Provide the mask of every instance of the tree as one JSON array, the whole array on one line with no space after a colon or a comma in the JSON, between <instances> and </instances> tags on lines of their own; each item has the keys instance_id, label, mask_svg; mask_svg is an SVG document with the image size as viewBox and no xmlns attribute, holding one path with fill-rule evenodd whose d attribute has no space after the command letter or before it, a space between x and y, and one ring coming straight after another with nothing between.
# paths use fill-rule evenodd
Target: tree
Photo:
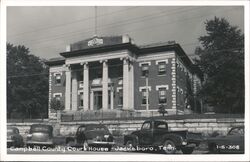
<instances>
[{"instance_id":1,"label":"tree","mask_svg":"<svg viewBox=\"0 0 250 162\"><path fill-rule=\"evenodd\" d=\"M208 20L205 22L207 35L199 37L199 40L202 46L197 48L196 49L196 54L200 57L196 62L204 74L205 78L204 84L199 94L203 99L205 103L214 107L216 112L229 113L244 113L244 36L239 28L235 26L231 26L227 20L223 18L218 18L216 17L212 20Z\"/></svg>"},{"instance_id":2,"label":"tree","mask_svg":"<svg viewBox=\"0 0 250 162\"><path fill-rule=\"evenodd\" d=\"M50 101L50 107L52 110L53 112L54 110L56 112L58 123L61 119L61 111L64 110L64 106L63 102L55 97Z\"/></svg>"},{"instance_id":3,"label":"tree","mask_svg":"<svg viewBox=\"0 0 250 162\"><path fill-rule=\"evenodd\" d=\"M162 103L159 107L158 112L164 116L164 115L168 113L165 109L165 107Z\"/></svg>"},{"instance_id":4,"label":"tree","mask_svg":"<svg viewBox=\"0 0 250 162\"><path fill-rule=\"evenodd\" d=\"M55 99L57 98L52 98L51 102L50 100L50 105L51 109L56 111L60 110L64 110L64 105L61 100Z\"/></svg>"},{"instance_id":5,"label":"tree","mask_svg":"<svg viewBox=\"0 0 250 162\"><path fill-rule=\"evenodd\" d=\"M8 118L14 117L17 118L46 118L48 113L48 69L43 60L35 56L30 54L29 49L24 46L15 46L11 44L7 43L7 114Z\"/></svg>"}]
</instances>

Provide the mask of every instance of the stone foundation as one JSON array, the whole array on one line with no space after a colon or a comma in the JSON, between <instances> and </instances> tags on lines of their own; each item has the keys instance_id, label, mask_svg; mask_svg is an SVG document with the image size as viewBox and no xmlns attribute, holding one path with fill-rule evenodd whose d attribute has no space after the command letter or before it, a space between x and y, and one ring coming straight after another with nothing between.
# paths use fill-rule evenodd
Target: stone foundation
<instances>
[{"instance_id":1,"label":"stone foundation","mask_svg":"<svg viewBox=\"0 0 250 162\"><path fill-rule=\"evenodd\" d=\"M171 130L187 130L192 132L201 133L205 136L211 135L214 131L218 131L217 132L222 135L225 135L231 127L244 125L244 119L240 118L226 118L224 119L195 119L173 120L165 120L168 122L170 131ZM145 120L127 120L129 121L121 120L108 120L100 121L102 120L98 121L94 121L76 122L64 122L58 123L55 121L50 123L54 128L54 135L57 136L70 136L74 135L77 129L81 124L96 123L101 123L105 124L114 135L123 135L139 129L144 121ZM19 128L21 135L25 136L25 131L27 134L32 123L8 123L8 126L13 126ZM48 122L45 123L48 124Z\"/></svg>"}]
</instances>

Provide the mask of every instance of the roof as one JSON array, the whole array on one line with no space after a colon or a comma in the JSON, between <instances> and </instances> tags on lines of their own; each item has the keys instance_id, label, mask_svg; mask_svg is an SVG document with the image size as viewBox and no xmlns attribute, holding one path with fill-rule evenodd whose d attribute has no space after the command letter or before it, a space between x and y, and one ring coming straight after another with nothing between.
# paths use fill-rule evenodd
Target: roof
<instances>
[{"instance_id":1,"label":"roof","mask_svg":"<svg viewBox=\"0 0 250 162\"><path fill-rule=\"evenodd\" d=\"M65 62L65 58L63 57L55 57L57 58L52 58L45 62L45 64L50 65L48 66L57 65L63 65Z\"/></svg>"},{"instance_id":2,"label":"roof","mask_svg":"<svg viewBox=\"0 0 250 162\"><path fill-rule=\"evenodd\" d=\"M123 40L123 36L113 36L99 37L95 36L91 38L90 38L70 44L70 47L71 51L75 51L83 49L88 49L104 46L108 46L116 44L124 43Z\"/></svg>"},{"instance_id":3,"label":"roof","mask_svg":"<svg viewBox=\"0 0 250 162\"><path fill-rule=\"evenodd\" d=\"M162 52L167 51L175 51L176 53L181 59L185 65L189 66L192 70L201 74L199 70L194 65L190 58L189 58L180 45L174 41L162 42L144 45L139 46L135 45L132 39L126 35L124 36L125 35L121 36L115 36L99 37L95 36L91 38L80 41L77 42L70 45L70 51L59 53L63 57L55 58L51 59L46 62L47 65L61 65L65 63L65 58L73 57L77 56L88 55L96 53L103 53L111 51L126 50L128 50L132 52L138 56L150 53Z\"/></svg>"}]
</instances>

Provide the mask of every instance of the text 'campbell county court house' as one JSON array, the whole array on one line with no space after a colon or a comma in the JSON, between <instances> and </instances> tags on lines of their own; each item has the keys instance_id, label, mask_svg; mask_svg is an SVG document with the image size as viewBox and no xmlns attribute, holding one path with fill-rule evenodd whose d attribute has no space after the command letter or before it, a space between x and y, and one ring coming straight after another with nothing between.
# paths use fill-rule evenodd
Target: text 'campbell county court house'
<instances>
[{"instance_id":1,"label":"text 'campbell county court house'","mask_svg":"<svg viewBox=\"0 0 250 162\"><path fill-rule=\"evenodd\" d=\"M124 36L100 37L95 37L72 44L66 47L66 51L59 54L63 57L51 59L46 63L50 66L49 87L49 102L54 98L63 102L65 107L64 112L81 112L81 113L100 110L109 112L120 111L125 111L136 112L144 115L157 113L160 106L164 106L169 114L183 114L187 112L199 111L199 100L195 98L197 90L201 84L201 78L189 57L185 53L179 44L173 42L153 44L145 46L137 46L129 36L123 35ZM54 112L49 108L50 115Z\"/></svg>"}]
</instances>

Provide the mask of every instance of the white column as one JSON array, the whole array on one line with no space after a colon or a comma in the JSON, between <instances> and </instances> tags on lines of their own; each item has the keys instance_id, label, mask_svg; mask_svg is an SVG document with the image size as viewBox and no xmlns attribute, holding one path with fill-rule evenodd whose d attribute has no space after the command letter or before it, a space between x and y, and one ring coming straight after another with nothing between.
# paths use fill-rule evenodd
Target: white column
<instances>
[{"instance_id":1,"label":"white column","mask_svg":"<svg viewBox=\"0 0 250 162\"><path fill-rule=\"evenodd\" d=\"M107 110L108 108L108 67L107 60L104 60L103 63L103 67L102 82L102 106L103 110Z\"/></svg>"},{"instance_id":2,"label":"white column","mask_svg":"<svg viewBox=\"0 0 250 162\"><path fill-rule=\"evenodd\" d=\"M124 60L123 58L123 109L129 109L129 61L126 57Z\"/></svg>"},{"instance_id":3,"label":"white column","mask_svg":"<svg viewBox=\"0 0 250 162\"><path fill-rule=\"evenodd\" d=\"M84 89L83 94L83 107L84 111L89 110L89 70L88 63L84 63L83 72L83 86L84 88L83 91Z\"/></svg>"},{"instance_id":4,"label":"white column","mask_svg":"<svg viewBox=\"0 0 250 162\"><path fill-rule=\"evenodd\" d=\"M77 104L78 106L77 99L78 95L77 90L77 72L75 71L73 72L72 73L72 99L71 97L72 101L71 99L72 106L72 110L77 110Z\"/></svg>"},{"instance_id":5,"label":"white column","mask_svg":"<svg viewBox=\"0 0 250 162\"><path fill-rule=\"evenodd\" d=\"M70 65L67 65L66 67L66 71L65 73L66 77L66 81L65 94L65 110L70 110L71 108L71 72Z\"/></svg>"},{"instance_id":6,"label":"white column","mask_svg":"<svg viewBox=\"0 0 250 162\"><path fill-rule=\"evenodd\" d=\"M129 98L130 96L129 103L129 107L132 109L134 109L134 66L132 61L130 62L129 75L130 73L129 78L129 91L130 93Z\"/></svg>"},{"instance_id":7,"label":"white column","mask_svg":"<svg viewBox=\"0 0 250 162\"><path fill-rule=\"evenodd\" d=\"M90 97L90 110L93 110L94 108L94 94L93 90L91 90Z\"/></svg>"},{"instance_id":8,"label":"white column","mask_svg":"<svg viewBox=\"0 0 250 162\"><path fill-rule=\"evenodd\" d=\"M110 91L110 103L111 101L110 105L111 109L114 109L114 92L112 88Z\"/></svg>"}]
</instances>

